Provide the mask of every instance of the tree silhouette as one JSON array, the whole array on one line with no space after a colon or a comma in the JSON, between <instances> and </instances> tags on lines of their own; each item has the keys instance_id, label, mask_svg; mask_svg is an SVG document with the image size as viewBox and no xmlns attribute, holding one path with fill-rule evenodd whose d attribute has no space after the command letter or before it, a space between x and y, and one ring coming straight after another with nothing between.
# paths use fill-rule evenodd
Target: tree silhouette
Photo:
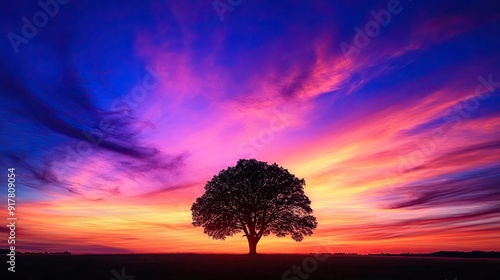
<instances>
[{"instance_id":1,"label":"tree silhouette","mask_svg":"<svg viewBox=\"0 0 500 280\"><path fill-rule=\"evenodd\" d=\"M289 233L294 241L301 242L305 235L310 236L317 225L316 218L311 215L313 211L310 206L310 200L304 193L305 180L297 177L275 163L271 165L254 159L240 159L235 166L222 170L205 185L205 193L194 202L191 208L194 227L203 227L205 233L214 239L224 240L228 236L232 236L243 231L248 241L249 247L249 254L257 254L256 247L262 236L274 234L278 237L285 237Z\"/></svg>"}]
</instances>

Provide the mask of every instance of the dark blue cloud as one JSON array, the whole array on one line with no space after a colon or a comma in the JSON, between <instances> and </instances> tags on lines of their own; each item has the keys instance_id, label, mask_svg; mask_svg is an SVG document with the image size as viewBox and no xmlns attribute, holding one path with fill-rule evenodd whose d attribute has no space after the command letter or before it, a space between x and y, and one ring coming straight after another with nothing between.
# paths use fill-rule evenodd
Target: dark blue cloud
<instances>
[{"instance_id":1,"label":"dark blue cloud","mask_svg":"<svg viewBox=\"0 0 500 280\"><path fill-rule=\"evenodd\" d=\"M133 113L133 108L120 107L128 110L119 110L111 105L112 101L118 100L146 75L145 62L133 57L133 39L139 30L150 23L150 4L138 2L133 7L124 5L119 1L81 3L72 0L67 5L59 5L58 13L48 21L28 43L17 46L19 53L15 52L8 39L1 42L3 54L0 58L0 103L5 104L0 111L0 128L2 132L0 165L4 168L15 166L25 179L21 184L38 189L61 187L74 192L73 183L57 175L54 164L69 161L79 162L74 157L84 157L88 154L95 154L114 162L116 170L125 172L130 178L150 172L173 172L183 166L187 156L186 152L171 151L171 154L165 154L156 147L146 144L142 138L142 132L151 125ZM34 14L43 9L34 2L22 1L9 4L10 13L1 18L3 32L15 32L22 37L23 16L31 20ZM91 153L78 152L78 144L81 149L90 147ZM111 129L102 130L103 119ZM68 149L77 151L76 156L69 154ZM80 160L79 167L85 169L85 163ZM96 177L106 175L104 171Z\"/></svg>"}]
</instances>

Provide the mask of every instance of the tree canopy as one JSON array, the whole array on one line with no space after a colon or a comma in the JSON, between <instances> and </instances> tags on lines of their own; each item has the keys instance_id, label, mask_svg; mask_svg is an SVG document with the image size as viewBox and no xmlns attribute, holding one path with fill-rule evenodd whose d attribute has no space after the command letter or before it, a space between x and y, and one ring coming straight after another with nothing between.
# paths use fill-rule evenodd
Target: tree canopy
<instances>
[{"instance_id":1,"label":"tree canopy","mask_svg":"<svg viewBox=\"0 0 500 280\"><path fill-rule=\"evenodd\" d=\"M311 202L304 192L305 180L297 177L275 163L271 165L254 159L240 159L235 166L222 170L205 184L205 193L194 202L191 208L194 227L204 227L204 233L215 239L223 240L227 237L242 232L247 237L249 244L249 254L256 254L256 247L261 237L273 234L279 237L291 236L293 240L300 242L304 237L312 234L317 225L316 218L311 215L313 211L310 206Z\"/></svg>"}]
</instances>

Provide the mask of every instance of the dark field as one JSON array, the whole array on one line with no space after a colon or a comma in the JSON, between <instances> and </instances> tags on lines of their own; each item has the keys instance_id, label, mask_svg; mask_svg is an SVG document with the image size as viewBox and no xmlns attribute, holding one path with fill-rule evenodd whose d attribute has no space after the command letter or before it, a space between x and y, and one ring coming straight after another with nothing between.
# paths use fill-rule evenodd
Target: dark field
<instances>
[{"instance_id":1,"label":"dark field","mask_svg":"<svg viewBox=\"0 0 500 280\"><path fill-rule=\"evenodd\" d=\"M257 280L270 279L291 279L295 280L304 279L387 279L451 280L455 279L460 280L500 280L500 259L471 259L449 258L370 256L330 256L325 260L317 262L316 270L313 262L305 262L307 273L302 266L304 259L311 261L312 255L261 255L257 256L237 255L207 255L185 254L168 254L166 255L18 255L16 259L16 273L7 272L6 256L1 257L3 266L1 279L26 279L33 280L54 279L75 280L79 279L92 280L104 279L129 280L180 279L253 279ZM294 265L300 267L303 278L292 272L283 278L285 271L291 270ZM122 268L126 269L122 276Z\"/></svg>"}]
</instances>

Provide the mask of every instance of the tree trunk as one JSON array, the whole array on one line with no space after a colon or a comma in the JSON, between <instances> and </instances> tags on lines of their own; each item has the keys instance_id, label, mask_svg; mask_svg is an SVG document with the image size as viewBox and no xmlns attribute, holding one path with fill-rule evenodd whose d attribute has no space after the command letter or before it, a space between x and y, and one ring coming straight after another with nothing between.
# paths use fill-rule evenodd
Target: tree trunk
<instances>
[{"instance_id":1,"label":"tree trunk","mask_svg":"<svg viewBox=\"0 0 500 280\"><path fill-rule=\"evenodd\" d=\"M256 250L257 244L259 240L259 239L255 237L247 236L248 241L249 245L249 255L255 255L257 254Z\"/></svg>"}]
</instances>

